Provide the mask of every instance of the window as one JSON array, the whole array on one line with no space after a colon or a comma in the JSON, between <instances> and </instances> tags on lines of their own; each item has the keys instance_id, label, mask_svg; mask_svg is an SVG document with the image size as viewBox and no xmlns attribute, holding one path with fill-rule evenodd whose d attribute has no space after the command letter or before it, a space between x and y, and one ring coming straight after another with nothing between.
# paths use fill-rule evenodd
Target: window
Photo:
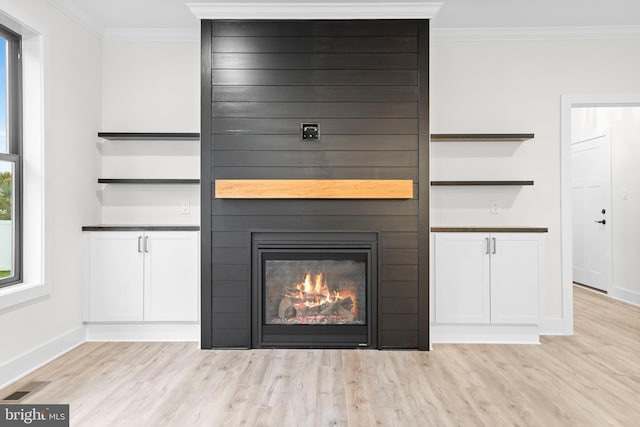
<instances>
[{"instance_id":1,"label":"window","mask_svg":"<svg viewBox=\"0 0 640 427\"><path fill-rule=\"evenodd\" d=\"M21 36L0 25L0 287L21 282L22 278L22 129L21 113L22 109L21 64Z\"/></svg>"}]
</instances>

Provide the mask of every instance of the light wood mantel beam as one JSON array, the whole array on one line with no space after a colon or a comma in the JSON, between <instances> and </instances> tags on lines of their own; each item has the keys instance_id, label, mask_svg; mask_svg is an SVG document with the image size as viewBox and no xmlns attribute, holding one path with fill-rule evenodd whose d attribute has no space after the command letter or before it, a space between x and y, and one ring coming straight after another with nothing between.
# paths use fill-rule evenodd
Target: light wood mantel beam
<instances>
[{"instance_id":1,"label":"light wood mantel beam","mask_svg":"<svg viewBox=\"0 0 640 427\"><path fill-rule=\"evenodd\" d=\"M218 199L409 199L413 198L413 180L315 180L311 179L299 180L262 180L224 179L215 181L214 190L214 197Z\"/></svg>"}]
</instances>

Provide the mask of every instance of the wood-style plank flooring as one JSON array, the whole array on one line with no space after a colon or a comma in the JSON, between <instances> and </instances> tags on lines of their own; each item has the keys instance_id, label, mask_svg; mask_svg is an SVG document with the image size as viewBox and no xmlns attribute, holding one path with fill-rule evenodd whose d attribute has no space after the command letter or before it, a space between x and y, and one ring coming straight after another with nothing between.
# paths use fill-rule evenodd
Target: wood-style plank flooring
<instances>
[{"instance_id":1,"label":"wood-style plank flooring","mask_svg":"<svg viewBox=\"0 0 640 427\"><path fill-rule=\"evenodd\" d=\"M28 403L70 403L72 426L334 426L502 426L640 426L640 309L577 287L575 291L575 337L544 337L541 345L436 345L433 352L350 350L228 350L200 351L195 343L86 343L0 392L3 398L24 383L32 381L52 381L49 385L24 401Z\"/></svg>"}]
</instances>

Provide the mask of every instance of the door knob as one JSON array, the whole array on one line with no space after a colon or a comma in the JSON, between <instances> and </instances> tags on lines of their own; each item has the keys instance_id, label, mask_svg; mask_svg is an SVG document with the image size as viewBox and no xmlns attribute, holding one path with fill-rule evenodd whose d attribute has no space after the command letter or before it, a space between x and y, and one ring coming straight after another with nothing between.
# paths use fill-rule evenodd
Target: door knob
<instances>
[{"instance_id":1,"label":"door knob","mask_svg":"<svg viewBox=\"0 0 640 427\"><path fill-rule=\"evenodd\" d=\"M605 223L606 225L606 220L604 219L599 221L595 221L593 222L599 223L604 225Z\"/></svg>"}]
</instances>

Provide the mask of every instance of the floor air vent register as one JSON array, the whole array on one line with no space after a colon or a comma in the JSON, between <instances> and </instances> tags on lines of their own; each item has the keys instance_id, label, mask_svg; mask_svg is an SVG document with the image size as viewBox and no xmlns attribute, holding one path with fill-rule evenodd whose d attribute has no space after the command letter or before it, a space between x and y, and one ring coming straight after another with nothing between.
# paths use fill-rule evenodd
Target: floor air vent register
<instances>
[{"instance_id":1,"label":"floor air vent register","mask_svg":"<svg viewBox=\"0 0 640 427\"><path fill-rule=\"evenodd\" d=\"M0 402L11 403L15 403L20 401L40 390L50 383L49 381L45 381L41 382L31 382L21 387L17 390L13 392L9 395L3 398Z\"/></svg>"}]
</instances>

